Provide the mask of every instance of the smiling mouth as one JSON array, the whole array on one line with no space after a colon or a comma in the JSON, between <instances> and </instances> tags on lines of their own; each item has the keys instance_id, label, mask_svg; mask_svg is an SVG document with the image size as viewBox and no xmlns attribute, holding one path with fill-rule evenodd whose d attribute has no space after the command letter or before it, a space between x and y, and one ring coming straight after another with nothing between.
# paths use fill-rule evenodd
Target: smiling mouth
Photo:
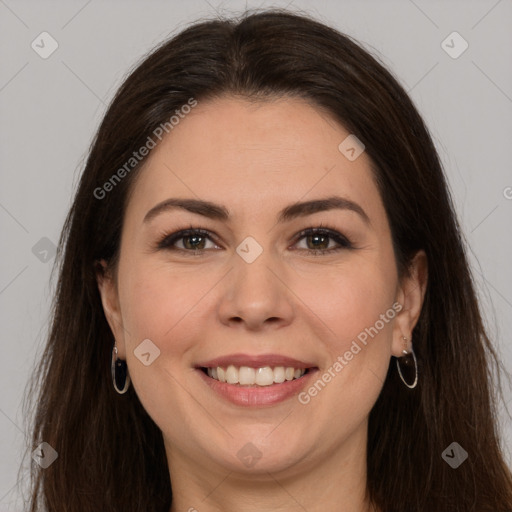
<instances>
[{"instance_id":1,"label":"smiling mouth","mask_svg":"<svg viewBox=\"0 0 512 512\"><path fill-rule=\"evenodd\" d=\"M280 366L271 367L265 366L256 368L247 366L239 366L230 365L226 367L219 366L215 367L201 367L200 369L210 378L217 381L241 387L265 387L300 379L312 370L312 368L299 368Z\"/></svg>"}]
</instances>

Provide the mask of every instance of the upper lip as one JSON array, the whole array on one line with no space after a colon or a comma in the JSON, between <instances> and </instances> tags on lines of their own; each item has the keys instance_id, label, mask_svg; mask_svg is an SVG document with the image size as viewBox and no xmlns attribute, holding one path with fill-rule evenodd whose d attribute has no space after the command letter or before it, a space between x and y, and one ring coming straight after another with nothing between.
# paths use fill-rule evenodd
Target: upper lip
<instances>
[{"instance_id":1,"label":"upper lip","mask_svg":"<svg viewBox=\"0 0 512 512\"><path fill-rule=\"evenodd\" d=\"M206 361L199 363L197 367L209 368L224 367L231 365L239 367L244 366L256 368L265 367L276 367L280 366L287 367L292 367L296 369L304 369L317 367L314 363L300 360L286 356L275 354L247 355L248 354L232 354L230 355L222 356Z\"/></svg>"}]
</instances>

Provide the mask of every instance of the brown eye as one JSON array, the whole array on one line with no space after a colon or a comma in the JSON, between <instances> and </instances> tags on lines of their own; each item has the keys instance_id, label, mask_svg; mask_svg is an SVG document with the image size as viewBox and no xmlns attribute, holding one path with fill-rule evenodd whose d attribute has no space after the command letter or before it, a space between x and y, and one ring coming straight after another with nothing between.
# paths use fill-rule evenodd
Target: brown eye
<instances>
[{"instance_id":1,"label":"brown eye","mask_svg":"<svg viewBox=\"0 0 512 512\"><path fill-rule=\"evenodd\" d=\"M306 247L299 250L307 250L316 253L329 253L344 249L349 249L353 247L349 240L339 232L333 230L321 228L311 228L301 232L298 237L297 241L305 239L306 243Z\"/></svg>"},{"instance_id":2,"label":"brown eye","mask_svg":"<svg viewBox=\"0 0 512 512\"><path fill-rule=\"evenodd\" d=\"M204 247L206 239L204 236L200 235L188 235L181 238L184 241L183 244L186 249L196 250L199 249L204 249Z\"/></svg>"},{"instance_id":3,"label":"brown eye","mask_svg":"<svg viewBox=\"0 0 512 512\"><path fill-rule=\"evenodd\" d=\"M173 250L191 253L195 254L210 249L218 247L209 231L201 228L192 228L184 230L180 230L164 237L157 245L157 249ZM333 253L340 250L353 248L351 242L343 235L335 230L322 228L310 228L301 232L298 236L295 243L296 245L300 240L305 239L306 247L300 248L299 249L315 254ZM213 246L207 247L208 242L211 242Z\"/></svg>"},{"instance_id":4,"label":"brown eye","mask_svg":"<svg viewBox=\"0 0 512 512\"><path fill-rule=\"evenodd\" d=\"M324 234L312 234L305 237L308 244L311 243L310 248L314 250L320 249L324 250L329 248L329 242L331 241L329 236Z\"/></svg>"},{"instance_id":5,"label":"brown eye","mask_svg":"<svg viewBox=\"0 0 512 512\"><path fill-rule=\"evenodd\" d=\"M179 250L187 252L202 251L211 248L206 246L208 240L216 247L217 247L213 241L208 231L201 229L190 229L186 230L181 230L166 236L158 243L157 247L158 249Z\"/></svg>"}]
</instances>

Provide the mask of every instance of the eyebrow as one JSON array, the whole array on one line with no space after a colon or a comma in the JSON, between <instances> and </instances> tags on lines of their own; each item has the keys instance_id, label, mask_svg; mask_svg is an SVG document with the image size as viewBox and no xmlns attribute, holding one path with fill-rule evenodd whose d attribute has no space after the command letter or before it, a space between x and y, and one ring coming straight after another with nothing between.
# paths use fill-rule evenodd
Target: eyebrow
<instances>
[{"instance_id":1,"label":"eyebrow","mask_svg":"<svg viewBox=\"0 0 512 512\"><path fill-rule=\"evenodd\" d=\"M370 219L362 207L353 201L339 196L330 196L330 197L302 202L293 203L279 212L278 219L278 223L288 222L297 218L302 217L316 213L336 209L352 211L358 214L366 224L370 225ZM158 204L149 210L142 221L146 223L161 213L176 209L180 209L215 220L228 221L230 218L230 212L226 207L209 201L184 198L170 198Z\"/></svg>"}]
</instances>

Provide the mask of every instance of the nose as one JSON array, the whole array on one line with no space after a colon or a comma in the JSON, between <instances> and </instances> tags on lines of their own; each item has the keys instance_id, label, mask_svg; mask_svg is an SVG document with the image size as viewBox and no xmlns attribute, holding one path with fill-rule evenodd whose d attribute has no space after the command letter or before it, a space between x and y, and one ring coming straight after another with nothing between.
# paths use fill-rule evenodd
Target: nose
<instances>
[{"instance_id":1,"label":"nose","mask_svg":"<svg viewBox=\"0 0 512 512\"><path fill-rule=\"evenodd\" d=\"M221 322L227 326L254 331L279 328L291 323L294 314L293 299L293 294L287 284L286 280L287 270L265 249L256 260L249 263L237 254L233 256L234 266L223 281L221 298L218 308L218 314Z\"/></svg>"}]
</instances>

